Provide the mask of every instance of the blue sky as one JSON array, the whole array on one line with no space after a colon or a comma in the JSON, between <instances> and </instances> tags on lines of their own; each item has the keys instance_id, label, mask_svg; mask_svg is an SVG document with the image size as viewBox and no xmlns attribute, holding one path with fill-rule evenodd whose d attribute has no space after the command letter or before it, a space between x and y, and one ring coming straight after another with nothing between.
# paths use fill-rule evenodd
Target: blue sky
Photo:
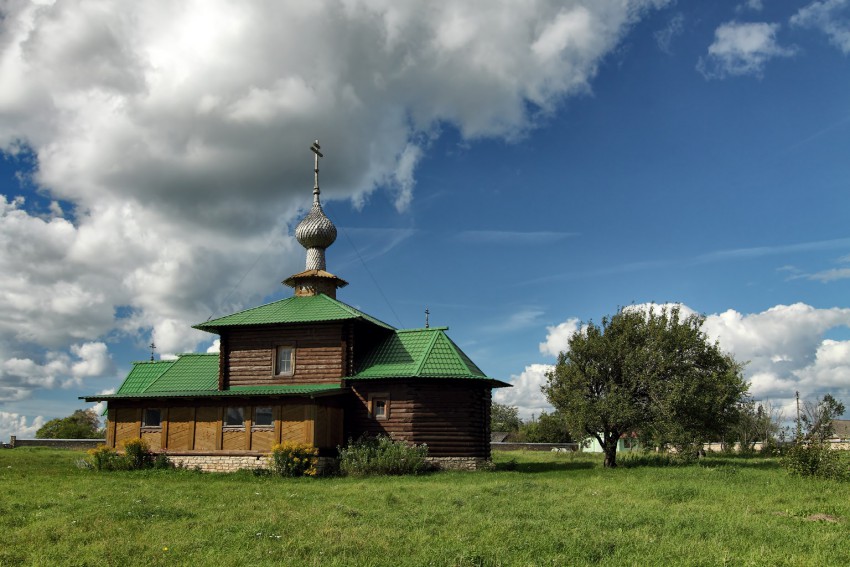
<instances>
[{"instance_id":1,"label":"blue sky","mask_svg":"<svg viewBox=\"0 0 850 567\"><path fill-rule=\"evenodd\" d=\"M0 437L31 432L37 424L83 406L76 396L117 388L133 360L146 359L152 336L163 353L208 349L214 337L188 331L191 324L290 294L278 282L302 267L305 256L290 234L309 202L312 183L310 143L318 136L325 154L321 179L326 212L341 230L328 255L328 269L352 283L338 297L398 327L421 327L428 306L432 325L449 325L452 338L490 375L517 385L497 396L529 416L548 407L538 390L546 370L581 321L596 320L629 304L677 303L706 316L706 332L747 365L753 395L789 409L795 389L807 400L829 392L850 404L850 231L847 227L850 131L850 2L605 2L459 3L442 8L353 1L315 4L309 12L208 3L200 16L191 5L141 9L130 18L90 1L11 7L0 31L0 81L12 87L0 100L1 265L0 368Z\"/></svg>"}]
</instances>

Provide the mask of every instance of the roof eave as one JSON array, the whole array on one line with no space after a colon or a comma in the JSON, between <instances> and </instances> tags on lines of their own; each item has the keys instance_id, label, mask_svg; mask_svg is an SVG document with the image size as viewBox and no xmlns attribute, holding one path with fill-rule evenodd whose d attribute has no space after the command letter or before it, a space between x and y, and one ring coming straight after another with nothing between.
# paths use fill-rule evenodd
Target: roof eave
<instances>
[{"instance_id":1,"label":"roof eave","mask_svg":"<svg viewBox=\"0 0 850 567\"><path fill-rule=\"evenodd\" d=\"M354 375L343 379L347 381L368 380L413 380L411 379L440 381L443 380L461 380L466 382L489 383L493 388L514 387L510 383L484 376L427 376L405 375L379 376L360 376Z\"/></svg>"},{"instance_id":2,"label":"roof eave","mask_svg":"<svg viewBox=\"0 0 850 567\"><path fill-rule=\"evenodd\" d=\"M333 389L302 392L243 392L230 390L203 392L160 392L138 393L123 395L113 394L89 396L81 396L77 398L88 402L101 401L124 400L178 399L220 398L231 397L305 397L314 398L339 395L347 392L349 390L346 386Z\"/></svg>"}]
</instances>

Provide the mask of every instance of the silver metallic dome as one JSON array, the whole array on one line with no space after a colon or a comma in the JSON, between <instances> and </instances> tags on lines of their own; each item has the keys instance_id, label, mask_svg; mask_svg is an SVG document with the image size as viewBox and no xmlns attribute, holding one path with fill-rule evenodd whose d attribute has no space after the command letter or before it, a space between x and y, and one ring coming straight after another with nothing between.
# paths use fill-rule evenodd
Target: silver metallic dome
<instances>
[{"instance_id":1,"label":"silver metallic dome","mask_svg":"<svg viewBox=\"0 0 850 567\"><path fill-rule=\"evenodd\" d=\"M314 191L314 200L311 210L295 229L295 236L298 241L307 251L306 269L326 270L324 250L336 241L337 233L336 227L323 211L320 203L318 191Z\"/></svg>"},{"instance_id":2,"label":"silver metallic dome","mask_svg":"<svg viewBox=\"0 0 850 567\"><path fill-rule=\"evenodd\" d=\"M330 219L325 215L323 211L317 195L309 214L299 223L295 230L295 236L299 243L306 248L326 248L333 244L337 236L337 229Z\"/></svg>"}]
</instances>

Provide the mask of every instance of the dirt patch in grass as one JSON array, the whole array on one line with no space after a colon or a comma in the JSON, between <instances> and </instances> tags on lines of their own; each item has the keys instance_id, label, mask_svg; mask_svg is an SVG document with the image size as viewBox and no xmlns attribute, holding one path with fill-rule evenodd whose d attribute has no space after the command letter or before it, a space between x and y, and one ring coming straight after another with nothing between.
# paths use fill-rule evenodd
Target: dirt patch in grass
<instances>
[{"instance_id":1,"label":"dirt patch in grass","mask_svg":"<svg viewBox=\"0 0 850 567\"><path fill-rule=\"evenodd\" d=\"M836 516L824 513L817 513L806 516L792 514L787 512L774 512L774 515L784 517L796 517L806 521L814 522L841 523L841 518Z\"/></svg>"},{"instance_id":2,"label":"dirt patch in grass","mask_svg":"<svg viewBox=\"0 0 850 567\"><path fill-rule=\"evenodd\" d=\"M819 521L831 523L836 523L840 522L840 518L828 514L820 513L816 513L803 518L808 521Z\"/></svg>"}]
</instances>

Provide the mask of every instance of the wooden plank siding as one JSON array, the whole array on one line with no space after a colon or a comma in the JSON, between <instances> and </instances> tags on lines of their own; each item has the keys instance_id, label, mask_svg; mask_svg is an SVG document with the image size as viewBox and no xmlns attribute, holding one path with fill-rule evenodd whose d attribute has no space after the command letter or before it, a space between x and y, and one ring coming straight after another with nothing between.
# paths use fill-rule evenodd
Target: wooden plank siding
<instances>
[{"instance_id":1,"label":"wooden plank siding","mask_svg":"<svg viewBox=\"0 0 850 567\"><path fill-rule=\"evenodd\" d=\"M321 383L338 382L346 374L349 357L347 343L348 334L346 326L340 323L274 326L258 328L232 329L227 332L226 349L222 351L224 357L220 379L225 389L231 386ZM276 346L294 346L294 371L292 375L284 376L275 375Z\"/></svg>"},{"instance_id":2,"label":"wooden plank siding","mask_svg":"<svg viewBox=\"0 0 850 567\"><path fill-rule=\"evenodd\" d=\"M141 437L141 426L142 412L141 408L134 408L121 408L115 410L115 424L114 447L120 447L123 440L137 438Z\"/></svg>"},{"instance_id":3,"label":"wooden plank siding","mask_svg":"<svg viewBox=\"0 0 850 567\"><path fill-rule=\"evenodd\" d=\"M373 381L349 382L353 392L353 400L346 408L346 436L356 438L362 435L386 434L398 439L419 444L426 443L429 448L429 455L436 457L449 457L458 456L490 458L489 415L491 396L489 385L463 380L411 380L403 383L394 383L390 381ZM388 398L388 418L380 421L369 414L369 396L384 395Z\"/></svg>"},{"instance_id":4,"label":"wooden plank siding","mask_svg":"<svg viewBox=\"0 0 850 567\"><path fill-rule=\"evenodd\" d=\"M344 442L343 431L343 410L338 401L332 400L311 401L300 398L280 398L273 400L254 400L236 399L227 401L227 406L214 404L207 399L192 406L188 400L154 401L110 401L109 415L114 417L107 426L112 433L113 446L120 449L122 441L142 437L154 451L213 454L217 452L251 452L268 453L273 445L282 441L291 441L311 444L325 451L332 451ZM228 406L244 407L244 427L223 426L224 409ZM161 408L164 419L161 427L141 427L142 411L146 408ZM269 426L252 426L255 407L272 407L273 423Z\"/></svg>"},{"instance_id":5,"label":"wooden plank siding","mask_svg":"<svg viewBox=\"0 0 850 567\"><path fill-rule=\"evenodd\" d=\"M216 450L218 445L216 441L217 432L220 427L220 408L207 406L196 407L194 446L194 450L210 452Z\"/></svg>"},{"instance_id":6,"label":"wooden plank siding","mask_svg":"<svg viewBox=\"0 0 850 567\"><path fill-rule=\"evenodd\" d=\"M192 449L194 439L192 435L195 419L193 407L175 407L169 409L169 415L166 447L172 450L188 450Z\"/></svg>"}]
</instances>

